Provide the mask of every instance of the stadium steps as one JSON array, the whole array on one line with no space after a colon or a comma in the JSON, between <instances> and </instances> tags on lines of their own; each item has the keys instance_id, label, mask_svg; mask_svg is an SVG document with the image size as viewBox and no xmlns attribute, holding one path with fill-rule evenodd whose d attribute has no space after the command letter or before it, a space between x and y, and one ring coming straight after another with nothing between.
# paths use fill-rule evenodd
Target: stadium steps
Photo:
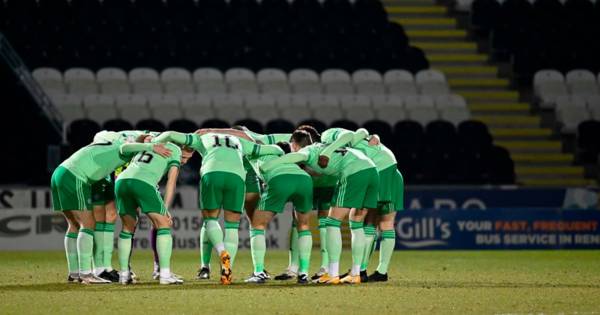
<instances>
[{"instance_id":1,"label":"stadium steps","mask_svg":"<svg viewBox=\"0 0 600 315\"><path fill-rule=\"evenodd\" d=\"M436 4L433 0L383 0L390 20L401 23L405 29L411 45L421 48L426 54L432 68L437 69L445 73L453 93L461 95L467 100L473 119L479 120L487 124L496 144L508 149L515 163L515 170L517 177L517 183L529 186L588 185L590 181L583 178L584 168L571 166L574 159L572 154L562 153L562 143L556 140L551 129L541 127L541 120L539 116L532 115L529 104L521 101L521 96L518 91L512 89L509 80L499 77L499 66L489 63L489 55L479 53L478 44L467 40L467 31L459 27L456 19L451 15L445 6Z\"/></svg>"}]
</instances>

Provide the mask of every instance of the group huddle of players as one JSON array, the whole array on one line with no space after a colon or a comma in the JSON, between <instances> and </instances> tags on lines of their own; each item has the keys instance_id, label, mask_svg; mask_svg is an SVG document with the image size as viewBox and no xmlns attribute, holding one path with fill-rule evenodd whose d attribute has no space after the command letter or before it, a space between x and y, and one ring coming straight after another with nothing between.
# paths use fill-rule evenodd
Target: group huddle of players
<instances>
[{"instance_id":1,"label":"group huddle of players","mask_svg":"<svg viewBox=\"0 0 600 315\"><path fill-rule=\"evenodd\" d=\"M395 245L394 213L403 209L404 183L392 152L381 143L379 137L362 128L355 131L338 128L329 129L320 134L312 126L302 125L290 134L260 135L242 127L230 129L202 129L188 134L171 131L160 133L140 131L102 131L95 135L93 142L74 153L53 172L51 183L54 210L62 212L69 225L64 241L69 272L68 281L95 284L118 282L125 284L135 283L136 278L130 267L132 240L140 212L147 215L152 224L152 245L155 255L154 279L161 284L180 284L184 281L170 270L172 249L171 216L168 210L173 200L179 169L197 151L202 157L199 191L199 206L203 220L200 236L202 264L197 279L210 279L210 256L214 248L220 259L220 283L232 283L232 271L238 247L238 233L241 216L245 214L250 222L251 252L254 269L246 283L263 283L270 279L264 264L266 248L265 229L274 216L283 211L287 203L293 203L290 262L286 272L274 278L278 280L297 279L297 283L354 284L369 281L388 281L387 271ZM312 210L317 210L321 248L321 268L309 278L312 237L309 223ZM341 222L348 216L351 233L352 266L345 275L340 275L339 264L342 248ZM115 221L117 211L123 223L118 242L119 271L113 270L111 265ZM379 234L381 236L379 262L376 271L368 276L366 271ZM163 199L157 185L166 174L167 180ZM218 220L222 209L224 220L224 233Z\"/></svg>"}]
</instances>

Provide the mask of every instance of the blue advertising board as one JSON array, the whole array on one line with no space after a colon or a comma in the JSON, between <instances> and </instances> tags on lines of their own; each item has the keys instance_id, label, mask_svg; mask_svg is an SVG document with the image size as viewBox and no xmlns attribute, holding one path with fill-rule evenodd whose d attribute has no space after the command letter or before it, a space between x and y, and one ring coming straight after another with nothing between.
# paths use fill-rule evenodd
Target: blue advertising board
<instances>
[{"instance_id":1,"label":"blue advertising board","mask_svg":"<svg viewBox=\"0 0 600 315\"><path fill-rule=\"evenodd\" d=\"M470 209L464 210L433 209L425 210L406 210L397 213L396 222L396 249L600 249L600 210L573 210L542 208L527 209L523 208L497 208L499 209L477 210Z\"/></svg>"},{"instance_id":2,"label":"blue advertising board","mask_svg":"<svg viewBox=\"0 0 600 315\"><path fill-rule=\"evenodd\" d=\"M501 208L554 208L587 209L598 208L598 192L592 189L584 188L528 188L506 187L483 187L463 188L457 187L439 188L415 188L411 187L405 191L405 209L478 209Z\"/></svg>"}]
</instances>

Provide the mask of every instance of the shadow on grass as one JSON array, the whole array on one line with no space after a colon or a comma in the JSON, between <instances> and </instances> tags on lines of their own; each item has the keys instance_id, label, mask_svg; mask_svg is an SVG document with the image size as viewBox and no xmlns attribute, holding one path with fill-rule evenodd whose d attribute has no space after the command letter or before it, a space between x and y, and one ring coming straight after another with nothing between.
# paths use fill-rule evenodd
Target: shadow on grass
<instances>
[{"instance_id":1,"label":"shadow on grass","mask_svg":"<svg viewBox=\"0 0 600 315\"><path fill-rule=\"evenodd\" d=\"M49 292L88 291L92 292L99 291L105 292L109 287L111 291L125 291L129 290L137 292L160 290L233 290L240 289L263 290L297 290L330 288L335 286L325 285L298 285L293 282L272 282L263 285L253 284L248 284L240 282L225 286L212 282L189 281L182 285L176 285L166 286L151 282L147 282L126 286L122 286L117 284L105 285L93 285L87 286L78 284L54 283L19 285L0 285L0 292L15 291L38 291ZM462 281L409 281L397 280L384 283L367 283L358 286L340 285L344 287L362 288L367 287L379 288L392 287L397 289L408 288L447 289L465 288L469 289L488 288L496 289L499 288L526 288L535 289L556 288L563 289L567 288L600 289L600 284L576 284L548 283L486 282Z\"/></svg>"}]
</instances>

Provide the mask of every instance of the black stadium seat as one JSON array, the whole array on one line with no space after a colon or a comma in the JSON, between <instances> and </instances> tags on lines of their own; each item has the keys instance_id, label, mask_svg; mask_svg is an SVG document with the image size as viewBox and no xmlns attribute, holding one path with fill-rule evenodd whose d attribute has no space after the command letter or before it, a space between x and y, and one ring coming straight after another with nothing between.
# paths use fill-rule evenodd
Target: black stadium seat
<instances>
[{"instance_id":1,"label":"black stadium seat","mask_svg":"<svg viewBox=\"0 0 600 315\"><path fill-rule=\"evenodd\" d=\"M199 128L198 127L194 122L186 119L179 119L173 121L169 123L168 128L168 130L172 130L186 133L190 133L195 131Z\"/></svg>"},{"instance_id":2,"label":"black stadium seat","mask_svg":"<svg viewBox=\"0 0 600 315\"><path fill-rule=\"evenodd\" d=\"M135 128L129 122L121 119L112 119L107 121L103 124L102 128L106 130L119 131L128 130L132 130Z\"/></svg>"},{"instance_id":3,"label":"black stadium seat","mask_svg":"<svg viewBox=\"0 0 600 315\"><path fill-rule=\"evenodd\" d=\"M259 122L255 120L251 119L245 119L234 122L234 125L238 125L243 126L255 132L260 133L264 133L264 129L262 124Z\"/></svg>"},{"instance_id":4,"label":"black stadium seat","mask_svg":"<svg viewBox=\"0 0 600 315\"><path fill-rule=\"evenodd\" d=\"M275 119L277 120L272 120L267 123L265 127L265 132L269 134L276 133L290 133L294 131L295 127L292 123L286 120L280 119Z\"/></svg>"},{"instance_id":5,"label":"black stadium seat","mask_svg":"<svg viewBox=\"0 0 600 315\"><path fill-rule=\"evenodd\" d=\"M92 120L86 119L82 119L73 121L69 126L67 130L67 140L73 149L76 150L90 143L93 138L95 134L101 130L100 125Z\"/></svg>"},{"instance_id":6,"label":"black stadium seat","mask_svg":"<svg viewBox=\"0 0 600 315\"><path fill-rule=\"evenodd\" d=\"M222 120L218 119L210 119L205 121L204 121L201 126L201 128L229 128L230 126L228 123Z\"/></svg>"},{"instance_id":7,"label":"black stadium seat","mask_svg":"<svg viewBox=\"0 0 600 315\"><path fill-rule=\"evenodd\" d=\"M600 141L598 141L598 137L600 134L600 121L590 120L581 122L578 126L577 133L577 150L576 150L578 162L585 164L596 164L598 161L598 155L600 152Z\"/></svg>"},{"instance_id":8,"label":"black stadium seat","mask_svg":"<svg viewBox=\"0 0 600 315\"><path fill-rule=\"evenodd\" d=\"M140 121L136 124L135 128L139 130L144 130L162 132L166 130L166 129L165 125L161 122L157 120L151 119L145 119Z\"/></svg>"}]
</instances>

